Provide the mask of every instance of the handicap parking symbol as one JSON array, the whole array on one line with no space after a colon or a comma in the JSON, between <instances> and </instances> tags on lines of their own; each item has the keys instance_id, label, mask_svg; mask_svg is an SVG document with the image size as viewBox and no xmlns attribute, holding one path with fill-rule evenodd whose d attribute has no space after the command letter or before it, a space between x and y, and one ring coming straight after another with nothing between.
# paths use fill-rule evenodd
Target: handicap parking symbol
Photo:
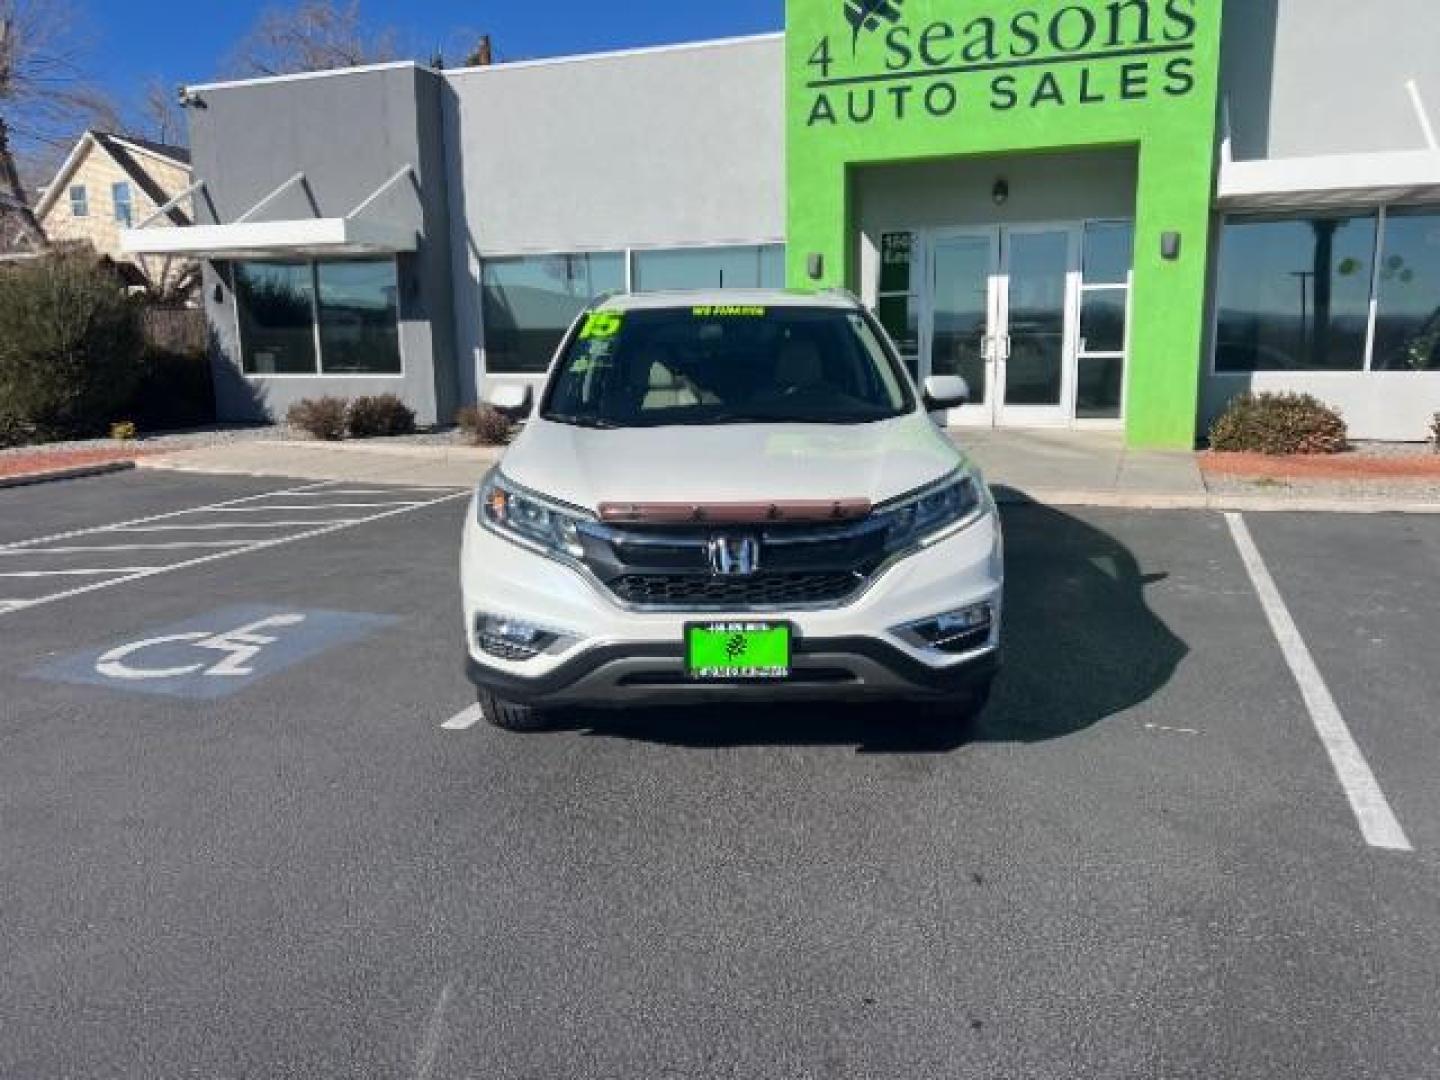
<instances>
[{"instance_id":1,"label":"handicap parking symbol","mask_svg":"<svg viewBox=\"0 0 1440 1080\"><path fill-rule=\"evenodd\" d=\"M33 672L32 676L52 681L101 686L127 691L206 700L230 696L266 678L327 652L361 640L399 620L393 616L243 605L224 608L187 622L135 635L131 639L64 657Z\"/></svg>"}]
</instances>

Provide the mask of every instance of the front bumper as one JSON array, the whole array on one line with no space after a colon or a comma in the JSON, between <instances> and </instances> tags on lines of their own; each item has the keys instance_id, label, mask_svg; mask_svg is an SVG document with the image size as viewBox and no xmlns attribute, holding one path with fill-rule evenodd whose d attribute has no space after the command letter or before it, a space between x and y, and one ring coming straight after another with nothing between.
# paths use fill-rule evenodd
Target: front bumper
<instances>
[{"instance_id":1,"label":"front bumper","mask_svg":"<svg viewBox=\"0 0 1440 1080\"><path fill-rule=\"evenodd\" d=\"M468 656L466 667L468 677L477 686L509 701L548 706L646 704L748 700L929 700L956 697L987 682L999 670L999 649L991 647L943 667L931 667L878 638L857 637L840 639L795 639L790 678L783 680L704 682L687 678L682 646L656 643L614 644L586 649L541 677L526 677Z\"/></svg>"},{"instance_id":2,"label":"front bumper","mask_svg":"<svg viewBox=\"0 0 1440 1080\"><path fill-rule=\"evenodd\" d=\"M749 700L933 699L957 696L991 678L999 666L1003 580L1003 546L998 517L993 512L968 527L889 567L859 596L843 606L793 611L674 612L625 609L598 583L580 571L516 545L477 525L472 505L465 532L461 564L467 650L467 674L473 683L507 700L543 706L608 705ZM686 678L683 642L687 622L789 622L794 632L791 677L782 681L702 682ZM992 637L984 647L960 656L920 647L896 635L892 629L982 602L992 606ZM505 661L481 650L475 634L476 618L482 613L522 620L565 635L559 646L527 661Z\"/></svg>"}]
</instances>

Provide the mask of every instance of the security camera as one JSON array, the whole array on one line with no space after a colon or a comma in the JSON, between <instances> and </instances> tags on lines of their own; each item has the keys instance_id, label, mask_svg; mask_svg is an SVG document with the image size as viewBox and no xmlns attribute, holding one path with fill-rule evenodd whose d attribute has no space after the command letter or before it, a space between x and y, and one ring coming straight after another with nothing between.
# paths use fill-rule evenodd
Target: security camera
<instances>
[{"instance_id":1,"label":"security camera","mask_svg":"<svg viewBox=\"0 0 1440 1080\"><path fill-rule=\"evenodd\" d=\"M205 104L198 94L187 86L182 85L177 88L177 102L181 108L204 108Z\"/></svg>"}]
</instances>

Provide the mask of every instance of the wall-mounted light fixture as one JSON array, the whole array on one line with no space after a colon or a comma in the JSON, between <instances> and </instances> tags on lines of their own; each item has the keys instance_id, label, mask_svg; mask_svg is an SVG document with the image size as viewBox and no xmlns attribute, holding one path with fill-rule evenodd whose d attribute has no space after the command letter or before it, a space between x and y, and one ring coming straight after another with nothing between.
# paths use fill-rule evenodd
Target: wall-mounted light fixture
<instances>
[{"instance_id":1,"label":"wall-mounted light fixture","mask_svg":"<svg viewBox=\"0 0 1440 1080\"><path fill-rule=\"evenodd\" d=\"M1004 177L996 179L992 191L992 199L996 206L1003 206L1008 202L1010 195L1010 187L1008 181Z\"/></svg>"},{"instance_id":2,"label":"wall-mounted light fixture","mask_svg":"<svg viewBox=\"0 0 1440 1080\"><path fill-rule=\"evenodd\" d=\"M1161 234L1161 257L1167 261L1175 261L1180 258L1182 245L1181 233L1177 231L1168 231Z\"/></svg>"},{"instance_id":3,"label":"wall-mounted light fixture","mask_svg":"<svg viewBox=\"0 0 1440 1080\"><path fill-rule=\"evenodd\" d=\"M818 281L822 279L824 275L824 257L823 253L809 253L807 260L807 274L811 280Z\"/></svg>"},{"instance_id":4,"label":"wall-mounted light fixture","mask_svg":"<svg viewBox=\"0 0 1440 1080\"><path fill-rule=\"evenodd\" d=\"M218 305L224 302L224 291L221 284L217 283L213 286L212 295L213 302Z\"/></svg>"}]
</instances>

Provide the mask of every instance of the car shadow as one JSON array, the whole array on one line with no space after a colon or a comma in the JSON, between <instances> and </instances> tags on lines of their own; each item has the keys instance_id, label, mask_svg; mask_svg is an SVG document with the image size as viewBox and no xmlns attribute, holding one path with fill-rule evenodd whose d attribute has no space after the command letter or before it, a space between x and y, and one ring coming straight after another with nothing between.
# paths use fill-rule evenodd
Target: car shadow
<instances>
[{"instance_id":1,"label":"car shadow","mask_svg":"<svg viewBox=\"0 0 1440 1080\"><path fill-rule=\"evenodd\" d=\"M566 715L563 728L593 736L630 739L696 749L775 745L855 746L858 752L881 754L942 754L978 742L1033 743L1071 736L1149 699L1168 683L1189 649L1148 606L1146 588L1168 577L1165 572L1147 572L1123 543L1097 526L1053 508L1026 503L1004 507L1007 571L1003 669L988 707L971 729L925 722L907 714L905 705L760 705L583 711Z\"/></svg>"}]
</instances>

